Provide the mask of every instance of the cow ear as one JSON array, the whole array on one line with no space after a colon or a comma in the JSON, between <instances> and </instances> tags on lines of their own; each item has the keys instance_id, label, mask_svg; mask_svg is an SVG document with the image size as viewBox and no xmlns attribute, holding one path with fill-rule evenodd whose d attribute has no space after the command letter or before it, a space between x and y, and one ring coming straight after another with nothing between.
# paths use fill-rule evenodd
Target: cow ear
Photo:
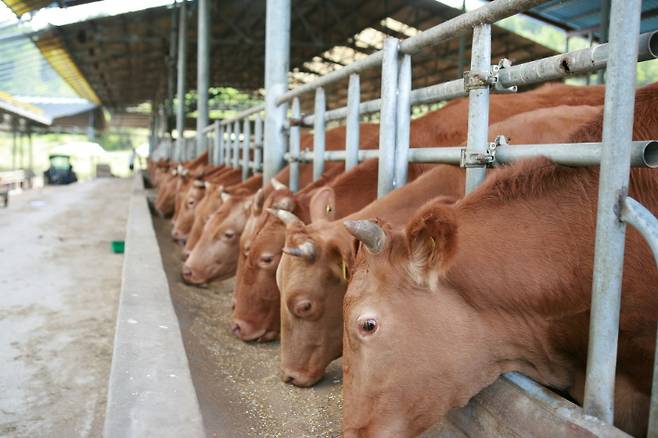
<instances>
[{"instance_id":1,"label":"cow ear","mask_svg":"<svg viewBox=\"0 0 658 438\"><path fill-rule=\"evenodd\" d=\"M262 188L261 188L255 193L254 198L252 205L252 215L257 216L261 214L264 204L265 199L264 192Z\"/></svg>"},{"instance_id":2,"label":"cow ear","mask_svg":"<svg viewBox=\"0 0 658 438\"><path fill-rule=\"evenodd\" d=\"M424 271L437 268L441 271L445 271L456 254L457 246L457 223L454 211L451 207L441 202L437 203L433 202L424 207L412 220L407 226L406 231L408 249L412 265Z\"/></svg>"},{"instance_id":3,"label":"cow ear","mask_svg":"<svg viewBox=\"0 0 658 438\"><path fill-rule=\"evenodd\" d=\"M331 221L335 220L335 193L333 189L329 187L322 187L315 192L311 198L309 205L311 222L326 221Z\"/></svg>"}]
</instances>

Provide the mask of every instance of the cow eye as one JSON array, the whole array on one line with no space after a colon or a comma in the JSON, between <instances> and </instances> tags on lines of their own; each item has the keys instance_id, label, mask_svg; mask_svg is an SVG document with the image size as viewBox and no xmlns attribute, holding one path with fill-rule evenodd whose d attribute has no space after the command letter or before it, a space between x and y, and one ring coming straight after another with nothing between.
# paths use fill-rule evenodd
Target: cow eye
<instances>
[{"instance_id":1,"label":"cow eye","mask_svg":"<svg viewBox=\"0 0 658 438\"><path fill-rule=\"evenodd\" d=\"M224 237L228 240L232 239L235 235L234 231L228 230L224 232Z\"/></svg>"},{"instance_id":2,"label":"cow eye","mask_svg":"<svg viewBox=\"0 0 658 438\"><path fill-rule=\"evenodd\" d=\"M269 255L263 255L260 257L260 261L265 264L268 264L272 262L273 260L273 256Z\"/></svg>"},{"instance_id":3,"label":"cow eye","mask_svg":"<svg viewBox=\"0 0 658 438\"><path fill-rule=\"evenodd\" d=\"M298 317L302 317L306 316L311 312L312 308L313 307L311 302L307 299L302 299L295 304L294 308L294 312Z\"/></svg>"},{"instance_id":4,"label":"cow eye","mask_svg":"<svg viewBox=\"0 0 658 438\"><path fill-rule=\"evenodd\" d=\"M378 324L376 319L370 317L368 318L363 318L358 320L358 325L359 331L362 336L370 336L376 332L378 328Z\"/></svg>"}]
</instances>

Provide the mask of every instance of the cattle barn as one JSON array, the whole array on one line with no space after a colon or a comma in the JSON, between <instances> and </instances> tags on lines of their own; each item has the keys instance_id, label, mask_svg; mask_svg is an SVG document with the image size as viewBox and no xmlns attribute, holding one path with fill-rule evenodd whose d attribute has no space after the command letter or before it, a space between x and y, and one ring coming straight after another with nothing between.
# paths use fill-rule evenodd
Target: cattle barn
<instances>
[{"instance_id":1,"label":"cattle barn","mask_svg":"<svg viewBox=\"0 0 658 438\"><path fill-rule=\"evenodd\" d=\"M0 348L0 436L213 437L658 437L658 60L658 0L142 0L3 0L13 19L0 26L0 44L29 44L87 105L61 123L89 123L90 130L132 125L149 130L148 160L131 178L104 178L63 187L26 190L1 211L0 288L3 292L0 324L7 345ZM31 137L47 133L55 118L0 88L0 129L30 140L29 172L33 172ZM0 195L18 184L18 173L0 172Z\"/></svg>"}]
</instances>

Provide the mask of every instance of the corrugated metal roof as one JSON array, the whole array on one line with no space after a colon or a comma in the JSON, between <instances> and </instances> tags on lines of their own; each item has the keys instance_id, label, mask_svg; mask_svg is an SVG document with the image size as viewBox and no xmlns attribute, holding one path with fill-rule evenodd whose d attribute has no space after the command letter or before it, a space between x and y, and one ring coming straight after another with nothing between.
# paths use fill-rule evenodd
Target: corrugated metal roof
<instances>
[{"instance_id":1,"label":"corrugated metal roof","mask_svg":"<svg viewBox=\"0 0 658 438\"><path fill-rule=\"evenodd\" d=\"M50 5L53 4L57 6L64 7L73 6L81 4L94 2L100 0L60 0L56 1L50 0L3 0L6 5L19 17L29 12L41 9Z\"/></svg>"},{"instance_id":2,"label":"corrugated metal roof","mask_svg":"<svg viewBox=\"0 0 658 438\"><path fill-rule=\"evenodd\" d=\"M71 87L79 96L87 100L96 104L101 104L100 100L94 91L80 71L68 52L64 47L60 39L56 34L52 36L38 39L35 43L38 48L54 69Z\"/></svg>"},{"instance_id":3,"label":"corrugated metal roof","mask_svg":"<svg viewBox=\"0 0 658 438\"><path fill-rule=\"evenodd\" d=\"M29 103L23 102L15 98L11 95L5 92L0 92L0 111L7 113L42 124L47 125L52 124L52 118L47 115L43 109Z\"/></svg>"},{"instance_id":4,"label":"corrugated metal roof","mask_svg":"<svg viewBox=\"0 0 658 438\"><path fill-rule=\"evenodd\" d=\"M601 8L601 0L551 0L530 10L527 15L543 20L562 28L566 30L592 30L596 39L599 39L599 31ZM642 13L641 32L645 32L658 29L658 0L643 0L642 5Z\"/></svg>"}]
</instances>

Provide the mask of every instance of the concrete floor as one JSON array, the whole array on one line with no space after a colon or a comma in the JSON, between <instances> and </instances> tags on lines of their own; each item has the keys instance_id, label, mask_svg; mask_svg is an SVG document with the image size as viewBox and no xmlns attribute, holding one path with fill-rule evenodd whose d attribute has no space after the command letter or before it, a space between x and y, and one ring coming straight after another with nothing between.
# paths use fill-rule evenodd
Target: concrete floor
<instances>
[{"instance_id":1,"label":"concrete floor","mask_svg":"<svg viewBox=\"0 0 658 438\"><path fill-rule=\"evenodd\" d=\"M110 240L124 240L131 180L125 179L103 179L61 187L52 187L23 193L11 198L9 208L0 210L0 436L23 437L101 437L105 410L107 385L111 362L117 300L121 284L122 256L111 253Z\"/></svg>"}]
</instances>

